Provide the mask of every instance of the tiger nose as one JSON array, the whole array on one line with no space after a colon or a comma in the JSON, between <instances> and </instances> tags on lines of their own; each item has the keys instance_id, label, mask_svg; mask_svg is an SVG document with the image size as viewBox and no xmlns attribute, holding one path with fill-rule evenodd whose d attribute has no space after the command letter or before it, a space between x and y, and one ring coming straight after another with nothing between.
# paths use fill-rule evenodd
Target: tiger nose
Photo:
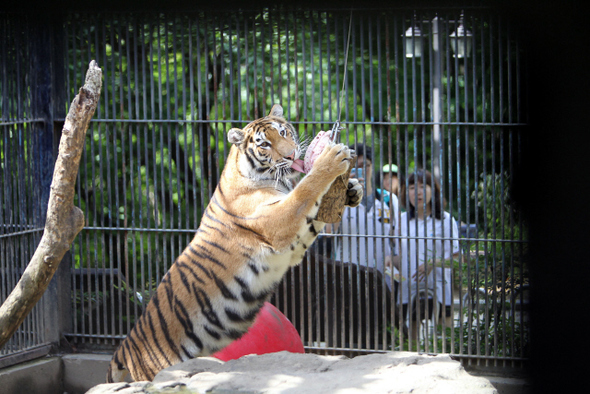
<instances>
[{"instance_id":1,"label":"tiger nose","mask_svg":"<svg viewBox=\"0 0 590 394\"><path fill-rule=\"evenodd\" d=\"M296 151L294 150L293 150L290 155L286 156L287 159L294 160L295 158Z\"/></svg>"}]
</instances>

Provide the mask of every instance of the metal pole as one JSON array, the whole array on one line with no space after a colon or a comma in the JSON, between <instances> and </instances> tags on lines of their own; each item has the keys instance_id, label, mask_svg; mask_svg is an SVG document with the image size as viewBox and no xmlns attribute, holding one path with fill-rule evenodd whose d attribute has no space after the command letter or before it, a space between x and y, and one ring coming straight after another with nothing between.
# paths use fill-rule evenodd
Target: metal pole
<instances>
[{"instance_id":1,"label":"metal pole","mask_svg":"<svg viewBox=\"0 0 590 394\"><path fill-rule=\"evenodd\" d=\"M432 87L431 108L433 119L433 142L432 161L434 173L432 174L438 179L440 179L440 166L441 162L440 153L440 127L442 121L441 100L441 84L442 80L441 69L442 60L440 44L439 23L440 21L438 17L435 17L432 22L433 52L433 67L434 67Z\"/></svg>"}]
</instances>

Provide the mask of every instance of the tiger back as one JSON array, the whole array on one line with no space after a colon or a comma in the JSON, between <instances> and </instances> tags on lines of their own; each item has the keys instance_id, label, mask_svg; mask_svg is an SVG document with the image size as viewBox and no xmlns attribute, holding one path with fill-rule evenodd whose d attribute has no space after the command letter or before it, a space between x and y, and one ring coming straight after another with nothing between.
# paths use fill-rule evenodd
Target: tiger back
<instances>
[{"instance_id":1,"label":"tiger back","mask_svg":"<svg viewBox=\"0 0 590 394\"><path fill-rule=\"evenodd\" d=\"M294 188L292 180L298 175L291 167L294 160L300 157L302 149L295 130L283 117L283 109L278 105L274 105L269 115L250 123L243 129L233 128L228 131L228 139L232 145L218 185L204 213L194 238L166 273L140 318L114 354L107 375L107 382L120 382L128 372L133 380L152 380L160 370L192 358L211 354L222 349L247 332L265 301L269 299L289 267L299 264L305 253L325 224L314 219L322 198L335 178L347 171L351 157L348 147L342 144L333 144L325 148L308 174ZM350 180L348 205L358 205L362 197L362 189L356 180Z\"/></svg>"}]
</instances>

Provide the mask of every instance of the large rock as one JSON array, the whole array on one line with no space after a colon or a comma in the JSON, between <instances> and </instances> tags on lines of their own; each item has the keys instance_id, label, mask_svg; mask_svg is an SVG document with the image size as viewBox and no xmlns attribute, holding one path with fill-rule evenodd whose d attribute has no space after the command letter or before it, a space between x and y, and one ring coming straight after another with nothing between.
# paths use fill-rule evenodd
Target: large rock
<instances>
[{"instance_id":1,"label":"large rock","mask_svg":"<svg viewBox=\"0 0 590 394\"><path fill-rule=\"evenodd\" d=\"M434 393L497 394L496 390L487 379L469 375L460 364L446 355L419 355L407 352L394 352L361 356L350 359L343 356L325 356L280 352L261 355L250 355L226 362L210 357L196 358L161 371L152 382L103 384L90 389L87 394L115 393L120 394L143 393L315 393L404 393Z\"/></svg>"}]
</instances>

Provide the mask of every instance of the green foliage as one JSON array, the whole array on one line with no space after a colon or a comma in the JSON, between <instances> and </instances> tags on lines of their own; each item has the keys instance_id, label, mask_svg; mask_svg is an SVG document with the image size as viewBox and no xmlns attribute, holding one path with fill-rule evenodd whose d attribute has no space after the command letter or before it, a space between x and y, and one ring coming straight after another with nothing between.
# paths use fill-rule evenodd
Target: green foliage
<instances>
[{"instance_id":1,"label":"green foliage","mask_svg":"<svg viewBox=\"0 0 590 394\"><path fill-rule=\"evenodd\" d=\"M470 242L468 247L474 256L472 265L465 266L463 274L464 281L469 281L468 289L473 289L481 287L506 289L507 283L511 286L520 286L528 281L527 257L528 251L528 230L522 214L516 205L511 195L511 176L507 173L502 174L481 174L478 189L472 193L472 198L478 209L478 216L482 224L479 228L479 238L485 240L480 242Z\"/></svg>"},{"instance_id":2,"label":"green foliage","mask_svg":"<svg viewBox=\"0 0 590 394\"><path fill-rule=\"evenodd\" d=\"M454 351L458 354L470 354L491 355L499 357L527 357L530 337L530 327L526 310L528 303L528 287L529 279L527 263L528 247L528 228L520 210L511 196L511 175L505 172L500 174L481 174L478 186L471 196L478 209L477 216L481 224L478 236L482 241L466 241L467 250L471 253L465 264L459 264L455 269L462 290L466 292L463 296L463 312L460 326L455 328L452 334L447 332L446 339L450 347L451 336L454 335Z\"/></svg>"},{"instance_id":3,"label":"green foliage","mask_svg":"<svg viewBox=\"0 0 590 394\"><path fill-rule=\"evenodd\" d=\"M511 314L515 309L508 303L504 303L504 308L499 311L491 308L479 312L475 309L464 308L463 315L464 319L461 325L452 329L447 327L444 337L448 349L452 349L452 353L459 354L482 355L500 357L525 358L529 356L530 336L530 323L522 317ZM443 338L439 330L439 346L442 346ZM452 337L454 345L450 346Z\"/></svg>"}]
</instances>

